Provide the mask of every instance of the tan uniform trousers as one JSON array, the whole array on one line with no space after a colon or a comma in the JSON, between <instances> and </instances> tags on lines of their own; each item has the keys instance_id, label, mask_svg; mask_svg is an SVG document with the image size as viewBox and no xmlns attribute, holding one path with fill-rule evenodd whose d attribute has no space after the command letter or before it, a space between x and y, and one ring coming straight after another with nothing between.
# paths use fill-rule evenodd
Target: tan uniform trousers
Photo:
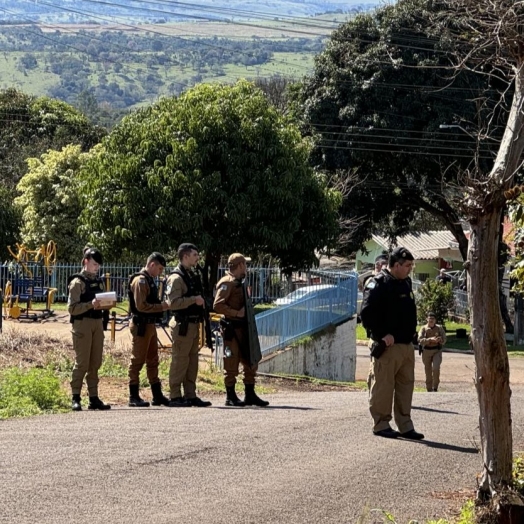
<instances>
[{"instance_id":1,"label":"tan uniform trousers","mask_svg":"<svg viewBox=\"0 0 524 524\"><path fill-rule=\"evenodd\" d=\"M242 364L243 368L243 384L255 384L258 365L251 366L249 362L242 357L238 341L242 342L244 337L248 335L244 329L235 329L236 337L238 338L231 340L224 340L224 359L225 387L233 387L236 383L236 378L239 373L239 364ZM231 356L226 358L225 354L226 348L229 348L231 352Z\"/></svg>"},{"instance_id":2,"label":"tan uniform trousers","mask_svg":"<svg viewBox=\"0 0 524 524\"><path fill-rule=\"evenodd\" d=\"M411 411L415 372L414 373L415 361L414 349L412 344L392 344L382 355L379 359L372 358L372 367L371 386L369 400L369 407L374 423L373 431L380 431L390 427L392 404L395 422L400 432L404 433L414 428L410 415Z\"/></svg>"},{"instance_id":3,"label":"tan uniform trousers","mask_svg":"<svg viewBox=\"0 0 524 524\"><path fill-rule=\"evenodd\" d=\"M73 346L75 353L75 364L72 373L71 386L72 394L81 394L84 377L86 378L89 396L98 396L98 384L99 382L98 371L102 363L104 337L103 324L102 319L95 319L87 317L79 320L74 320L72 327L72 332Z\"/></svg>"},{"instance_id":4,"label":"tan uniform trousers","mask_svg":"<svg viewBox=\"0 0 524 524\"><path fill-rule=\"evenodd\" d=\"M442 361L442 350L425 348L422 354L422 359L425 368L426 384L427 391L436 391L438 388L440 380L440 369Z\"/></svg>"},{"instance_id":5,"label":"tan uniform trousers","mask_svg":"<svg viewBox=\"0 0 524 524\"><path fill-rule=\"evenodd\" d=\"M130 331L132 335L132 354L130 364L128 369L129 385L139 385L140 381L140 373L145 363L148 380L151 385L160 382L158 375L159 360L157 332L155 324L146 324L144 336L137 336L138 326L130 321Z\"/></svg>"},{"instance_id":6,"label":"tan uniform trousers","mask_svg":"<svg viewBox=\"0 0 524 524\"><path fill-rule=\"evenodd\" d=\"M172 347L172 357L169 374L170 398L174 399L182 396L182 384L184 391L184 396L188 399L196 397L196 383L198 372L200 344L200 329L201 323L193 323L189 322L186 336L180 336L179 333L180 324L176 323L171 325Z\"/></svg>"}]
</instances>

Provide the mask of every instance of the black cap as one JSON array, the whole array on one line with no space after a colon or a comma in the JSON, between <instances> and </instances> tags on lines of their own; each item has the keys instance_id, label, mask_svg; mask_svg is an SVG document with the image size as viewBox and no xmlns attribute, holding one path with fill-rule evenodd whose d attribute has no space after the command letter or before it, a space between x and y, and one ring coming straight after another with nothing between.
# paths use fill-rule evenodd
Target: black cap
<instances>
[{"instance_id":1,"label":"black cap","mask_svg":"<svg viewBox=\"0 0 524 524\"><path fill-rule=\"evenodd\" d=\"M375 259L375 263L382 262L388 263L388 256L387 254L383 254L378 256Z\"/></svg>"},{"instance_id":2,"label":"black cap","mask_svg":"<svg viewBox=\"0 0 524 524\"><path fill-rule=\"evenodd\" d=\"M194 244L190 243L181 243L178 248L178 252L183 251L190 250L194 250L198 251L198 249Z\"/></svg>"},{"instance_id":3,"label":"black cap","mask_svg":"<svg viewBox=\"0 0 524 524\"><path fill-rule=\"evenodd\" d=\"M100 265L104 264L103 263L103 258L101 252L95 248L89 248L89 247L84 249L83 255L83 259L91 259L93 260Z\"/></svg>"},{"instance_id":4,"label":"black cap","mask_svg":"<svg viewBox=\"0 0 524 524\"><path fill-rule=\"evenodd\" d=\"M412 254L407 248L403 247L396 247L391 253L391 258L396 260L397 261L404 259L405 260L413 261L414 259L413 255Z\"/></svg>"},{"instance_id":5,"label":"black cap","mask_svg":"<svg viewBox=\"0 0 524 524\"><path fill-rule=\"evenodd\" d=\"M434 312L430 311L429 311L426 316L428 318L436 318L436 316Z\"/></svg>"}]
</instances>

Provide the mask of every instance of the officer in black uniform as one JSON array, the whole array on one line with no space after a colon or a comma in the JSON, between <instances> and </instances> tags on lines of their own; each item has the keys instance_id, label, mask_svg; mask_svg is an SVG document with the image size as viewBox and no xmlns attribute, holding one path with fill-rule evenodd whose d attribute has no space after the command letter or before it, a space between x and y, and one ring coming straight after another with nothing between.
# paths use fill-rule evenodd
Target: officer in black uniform
<instances>
[{"instance_id":1,"label":"officer in black uniform","mask_svg":"<svg viewBox=\"0 0 524 524\"><path fill-rule=\"evenodd\" d=\"M81 411L81 393L84 377L86 378L89 396L88 410L110 410L110 405L103 403L98 396L98 371L102 363L102 358L104 339L103 317L104 313L100 306L100 302L96 298L96 294L105 291L104 283L98 274L103 261L101 253L97 249L85 247L83 255L83 269L78 273L71 276L68 280L68 310L72 327L73 345L75 353L75 364L72 374L71 384L72 392L72 411Z\"/></svg>"},{"instance_id":2,"label":"officer in black uniform","mask_svg":"<svg viewBox=\"0 0 524 524\"><path fill-rule=\"evenodd\" d=\"M417 325L416 307L409 275L413 267L414 257L405 247L397 247L390 255L388 268L384 268L366 284L361 312L363 326L370 332L373 343L371 348L372 362L372 371L369 401L370 412L374 421L373 434L388 438L401 437L414 440L423 440L424 435L415 431L411 418L411 411L414 380L415 357L413 343ZM399 430L391 429L391 408L394 403L394 420Z\"/></svg>"}]
</instances>

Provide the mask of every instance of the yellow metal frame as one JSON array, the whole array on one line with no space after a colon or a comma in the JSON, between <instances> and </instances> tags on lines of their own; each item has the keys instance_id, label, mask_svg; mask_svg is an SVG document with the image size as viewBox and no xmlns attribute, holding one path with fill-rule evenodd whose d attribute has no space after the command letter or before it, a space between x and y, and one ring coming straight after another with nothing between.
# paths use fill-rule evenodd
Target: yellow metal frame
<instances>
[{"instance_id":1,"label":"yellow metal frame","mask_svg":"<svg viewBox=\"0 0 524 524\"><path fill-rule=\"evenodd\" d=\"M51 240L47 244L43 244L36 250L30 250L23 244L16 243L16 252L9 246L7 246L9 253L22 268L23 272L32 280L33 274L27 264L31 262L38 262L42 259L48 275L52 275L56 261L56 255L57 251L55 242ZM9 319L20 319L23 312L28 314L31 310L37 315L44 312L32 309L32 300L28 299L27 304L27 308L21 308L19 302L19 295L12 296L12 283L8 281L5 288L3 306L4 316ZM58 288L47 287L46 310L51 312L51 305ZM31 255L33 255L33 259L31 261Z\"/></svg>"}]
</instances>

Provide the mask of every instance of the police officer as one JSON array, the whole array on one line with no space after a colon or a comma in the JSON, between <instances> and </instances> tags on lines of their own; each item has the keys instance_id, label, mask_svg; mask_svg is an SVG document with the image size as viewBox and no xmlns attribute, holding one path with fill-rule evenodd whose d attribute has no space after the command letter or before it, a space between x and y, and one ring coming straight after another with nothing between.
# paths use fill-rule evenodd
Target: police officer
<instances>
[{"instance_id":1,"label":"police officer","mask_svg":"<svg viewBox=\"0 0 524 524\"><path fill-rule=\"evenodd\" d=\"M68 310L72 326L72 335L75 354L75 364L73 369L71 382L72 396L72 411L81 411L81 392L83 381L85 376L88 389L89 399L88 409L95 410L109 410L111 406L102 402L98 396L98 371L102 363L104 337L103 320L103 311L95 295L105 290L104 281L97 275L103 262L102 255L96 248L85 248L83 253L82 270L69 278Z\"/></svg>"},{"instance_id":2,"label":"police officer","mask_svg":"<svg viewBox=\"0 0 524 524\"><path fill-rule=\"evenodd\" d=\"M162 317L162 313L167 310L169 306L167 302L161 302L155 279L161 275L166 265L166 260L160 253L154 252L148 257L145 268L130 277L128 293L132 318L130 324L130 330L132 337L132 355L128 371L129 377L129 407L149 407L149 402L143 400L139 394L139 377L142 366L146 365L147 375L152 391L152 402L154 406L162 405L169 406L169 400L163 395L160 380L158 374L159 359L156 323Z\"/></svg>"},{"instance_id":3,"label":"police officer","mask_svg":"<svg viewBox=\"0 0 524 524\"><path fill-rule=\"evenodd\" d=\"M397 247L390 255L388 268L383 268L379 275L372 278L366 285L361 312L362 323L371 333L371 337L374 342L372 349L372 371L369 407L374 422L373 433L378 436L389 438L401 437L416 440L424 439L424 435L415 431L411 418L411 410L414 385L414 375L415 359L412 341L416 332L417 319L415 302L409 275L413 266L414 257L405 247ZM391 428L391 409L394 402L394 416L398 431Z\"/></svg>"},{"instance_id":4,"label":"police officer","mask_svg":"<svg viewBox=\"0 0 524 524\"><path fill-rule=\"evenodd\" d=\"M247 260L241 253L233 253L228 259L228 266L229 270L226 274L217 284L213 310L225 316L222 326L224 345L224 364L226 395L225 406L236 406L253 405L263 407L269 406L269 402L262 400L255 392L256 373L258 368L257 364L252 364L249 359L249 341L246 318L245 304L243 288L243 282L247 274ZM239 363L243 368L243 379L245 390L244 402L240 400L235 391L236 378L239 373Z\"/></svg>"},{"instance_id":5,"label":"police officer","mask_svg":"<svg viewBox=\"0 0 524 524\"><path fill-rule=\"evenodd\" d=\"M167 301L171 310L175 312L169 323L172 339L172 358L169 375L170 389L170 407L211 407L211 402L200 399L196 394L196 381L198 373L200 342L200 330L204 320L204 306L203 289L199 276L193 271L199 260L198 248L192 243L182 243L178 249L179 265L167 280L166 287ZM184 395L182 395L182 385L184 390Z\"/></svg>"},{"instance_id":6,"label":"police officer","mask_svg":"<svg viewBox=\"0 0 524 524\"><path fill-rule=\"evenodd\" d=\"M442 348L446 341L446 333L442 326L436 324L436 315L432 312L428 312L427 317L427 323L419 330L418 337L419 346L422 353L422 359L425 368L426 382L426 387L428 392L437 392L440 380L440 369L442 361Z\"/></svg>"}]
</instances>

